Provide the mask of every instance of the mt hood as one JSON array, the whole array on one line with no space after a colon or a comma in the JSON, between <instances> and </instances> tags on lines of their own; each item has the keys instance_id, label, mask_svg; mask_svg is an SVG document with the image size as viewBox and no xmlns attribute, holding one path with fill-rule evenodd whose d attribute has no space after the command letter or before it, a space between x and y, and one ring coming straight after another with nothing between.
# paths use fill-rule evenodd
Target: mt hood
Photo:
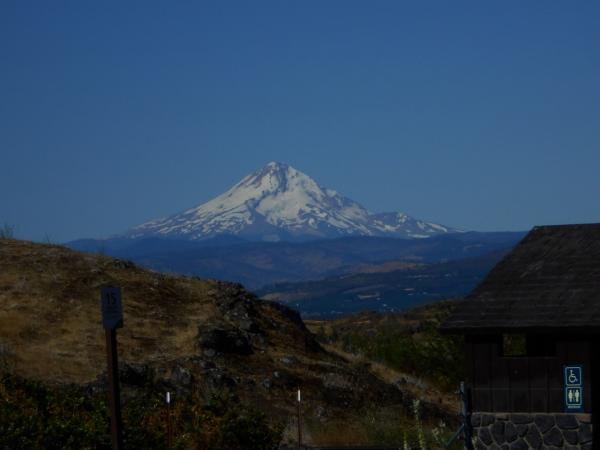
<instances>
[{"instance_id":1,"label":"mt hood","mask_svg":"<svg viewBox=\"0 0 600 450\"><path fill-rule=\"evenodd\" d=\"M129 230L124 236L132 238L159 237L198 240L223 235L234 235L254 240L274 241L340 237L345 236L381 236L411 238L426 238L434 235L459 231L444 226L415 219L403 213L396 212L372 214L361 205L331 189L324 188L307 175L284 163L271 162L261 169L245 177L228 191L205 203L169 217L152 220Z\"/></svg>"}]
</instances>

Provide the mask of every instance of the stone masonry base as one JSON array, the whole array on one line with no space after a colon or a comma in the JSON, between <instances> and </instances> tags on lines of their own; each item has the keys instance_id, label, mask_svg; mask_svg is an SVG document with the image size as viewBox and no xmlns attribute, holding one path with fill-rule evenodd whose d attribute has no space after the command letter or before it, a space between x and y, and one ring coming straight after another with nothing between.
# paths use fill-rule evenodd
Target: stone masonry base
<instances>
[{"instance_id":1,"label":"stone masonry base","mask_svg":"<svg viewBox=\"0 0 600 450\"><path fill-rule=\"evenodd\" d=\"M538 414L516 413L473 413L471 421L476 439L476 448L480 450L510 450L545 449L591 450L592 446L591 414Z\"/></svg>"}]
</instances>

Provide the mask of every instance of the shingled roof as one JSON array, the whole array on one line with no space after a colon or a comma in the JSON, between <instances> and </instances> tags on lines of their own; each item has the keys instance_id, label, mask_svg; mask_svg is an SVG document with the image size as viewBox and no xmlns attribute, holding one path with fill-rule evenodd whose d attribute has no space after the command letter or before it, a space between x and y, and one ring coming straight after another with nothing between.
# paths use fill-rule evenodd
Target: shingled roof
<instances>
[{"instance_id":1,"label":"shingled roof","mask_svg":"<svg viewBox=\"0 0 600 450\"><path fill-rule=\"evenodd\" d=\"M463 301L458 304L450 317L441 327L443 331L461 333L474 333L500 331L535 330L543 331L569 329L584 332L600 332L600 224L583 224L578 225L544 226L536 227L493 269L479 286Z\"/></svg>"}]
</instances>

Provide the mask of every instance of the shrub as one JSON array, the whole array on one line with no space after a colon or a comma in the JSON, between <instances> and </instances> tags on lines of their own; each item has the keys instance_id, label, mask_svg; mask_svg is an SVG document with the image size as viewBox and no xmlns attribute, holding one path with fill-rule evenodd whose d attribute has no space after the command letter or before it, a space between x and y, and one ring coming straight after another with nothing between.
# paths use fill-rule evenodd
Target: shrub
<instances>
[{"instance_id":1,"label":"shrub","mask_svg":"<svg viewBox=\"0 0 600 450\"><path fill-rule=\"evenodd\" d=\"M40 383L4 373L0 378L0 448L38 449L111 449L110 424L105 392L92 393L80 386L49 387ZM201 395L191 394L175 402L172 412L172 420L174 432L174 449L217 449L228 450L251 449L269 450L277 448L281 437L281 427L269 423L265 415L257 411L244 408L227 400L215 409L206 407ZM128 395L122 406L124 448L164 449L166 440L165 425L165 410L163 402L164 387L149 384Z\"/></svg>"},{"instance_id":2,"label":"shrub","mask_svg":"<svg viewBox=\"0 0 600 450\"><path fill-rule=\"evenodd\" d=\"M368 358L382 363L394 369L427 379L444 391L449 392L454 391L464 376L462 361L464 357L462 337L443 335L437 330L446 313L442 313L435 317L423 320L416 330L393 321L381 322L368 328L354 327L339 331L337 335L338 341L346 352L363 355ZM328 338L333 340L333 334Z\"/></svg>"},{"instance_id":3,"label":"shrub","mask_svg":"<svg viewBox=\"0 0 600 450\"><path fill-rule=\"evenodd\" d=\"M15 226L7 223L4 223L0 228L0 239L14 239L15 235Z\"/></svg>"}]
</instances>

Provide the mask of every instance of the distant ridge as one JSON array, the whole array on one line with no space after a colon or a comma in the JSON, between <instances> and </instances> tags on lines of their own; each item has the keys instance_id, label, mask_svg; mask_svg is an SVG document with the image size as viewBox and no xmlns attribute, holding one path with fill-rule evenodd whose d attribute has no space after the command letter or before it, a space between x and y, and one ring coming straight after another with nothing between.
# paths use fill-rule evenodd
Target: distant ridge
<instances>
[{"instance_id":1,"label":"distant ridge","mask_svg":"<svg viewBox=\"0 0 600 450\"><path fill-rule=\"evenodd\" d=\"M506 232L486 233L467 232L442 234L426 239L401 239L385 237L353 236L331 239L320 239L303 242L253 242L225 235L203 240L189 240L152 237L136 239L79 240L66 244L71 248L81 251L110 255L135 261L143 266L157 270L239 282L252 289L283 282L298 282L319 279L364 271L365 265L384 264L392 261L413 264L429 264L477 257L493 251L511 248L523 237L524 232Z\"/></svg>"},{"instance_id":2,"label":"distant ridge","mask_svg":"<svg viewBox=\"0 0 600 450\"><path fill-rule=\"evenodd\" d=\"M245 177L228 191L205 203L174 215L149 221L129 230L120 237L135 238L158 237L191 240L202 240L221 235L237 236L245 239L266 241L299 240L353 236L378 236L408 238L423 238L460 231L449 227L416 219L404 213L396 212L372 214L360 204L331 189L322 187L310 177L287 164L278 162L271 162L263 168Z\"/></svg>"}]
</instances>

